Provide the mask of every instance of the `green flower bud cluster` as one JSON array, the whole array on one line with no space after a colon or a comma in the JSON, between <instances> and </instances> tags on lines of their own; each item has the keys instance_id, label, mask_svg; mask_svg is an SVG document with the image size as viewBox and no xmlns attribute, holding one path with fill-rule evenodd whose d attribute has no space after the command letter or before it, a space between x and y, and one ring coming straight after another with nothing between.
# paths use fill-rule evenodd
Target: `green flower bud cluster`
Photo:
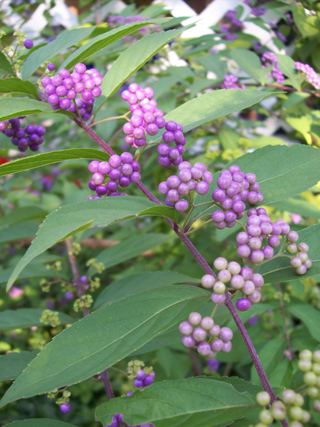
<instances>
[{"instance_id":1,"label":"green flower bud cluster","mask_svg":"<svg viewBox=\"0 0 320 427\"><path fill-rule=\"evenodd\" d=\"M44 310L40 318L40 322L46 325L49 325L53 327L58 326L60 323L59 314L58 312L47 309L48 310Z\"/></svg>"},{"instance_id":2,"label":"green flower bud cluster","mask_svg":"<svg viewBox=\"0 0 320 427\"><path fill-rule=\"evenodd\" d=\"M95 276L94 280L91 280L90 285L90 291L93 292L98 289L99 289L101 285L100 278L96 277Z\"/></svg>"},{"instance_id":3,"label":"green flower bud cluster","mask_svg":"<svg viewBox=\"0 0 320 427\"><path fill-rule=\"evenodd\" d=\"M16 31L12 34L16 37L17 44L22 48L24 47L24 42L27 37L26 33L20 31Z\"/></svg>"},{"instance_id":4,"label":"green flower bud cluster","mask_svg":"<svg viewBox=\"0 0 320 427\"><path fill-rule=\"evenodd\" d=\"M49 283L46 279L42 279L39 283L40 286L42 291L45 292L49 292L50 290L51 283Z\"/></svg>"},{"instance_id":5,"label":"green flower bud cluster","mask_svg":"<svg viewBox=\"0 0 320 427\"><path fill-rule=\"evenodd\" d=\"M138 360L133 360L128 363L127 372L128 372L128 376L131 380L132 379L136 378L136 374L142 369L146 366L145 365L142 361ZM151 369L152 371L152 368Z\"/></svg>"},{"instance_id":6,"label":"green flower bud cluster","mask_svg":"<svg viewBox=\"0 0 320 427\"><path fill-rule=\"evenodd\" d=\"M88 267L91 266L100 274L104 271L105 267L104 267L103 263L99 262L94 258L88 260L86 264Z\"/></svg>"},{"instance_id":7,"label":"green flower bud cluster","mask_svg":"<svg viewBox=\"0 0 320 427\"><path fill-rule=\"evenodd\" d=\"M93 299L91 295L84 295L79 299L75 300L73 308L77 312L83 308L90 308L93 302Z\"/></svg>"},{"instance_id":8,"label":"green flower bud cluster","mask_svg":"<svg viewBox=\"0 0 320 427\"><path fill-rule=\"evenodd\" d=\"M60 390L56 389L46 395L50 399L55 399L55 403L59 405L67 403L70 401L71 392L66 389L67 388ZM62 393L61 397L57 398L57 397L59 393Z\"/></svg>"},{"instance_id":9,"label":"green flower bud cluster","mask_svg":"<svg viewBox=\"0 0 320 427\"><path fill-rule=\"evenodd\" d=\"M61 271L62 269L61 261L56 261L55 263L51 265L49 264L46 265L47 270L51 269L52 268L56 271Z\"/></svg>"}]
</instances>

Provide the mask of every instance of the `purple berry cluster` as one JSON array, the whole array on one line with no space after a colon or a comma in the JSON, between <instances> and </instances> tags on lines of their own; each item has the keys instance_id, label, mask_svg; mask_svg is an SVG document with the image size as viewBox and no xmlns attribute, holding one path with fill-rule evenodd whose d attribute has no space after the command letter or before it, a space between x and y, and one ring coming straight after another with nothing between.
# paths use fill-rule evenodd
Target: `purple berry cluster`
<instances>
[{"instance_id":1,"label":"purple berry cluster","mask_svg":"<svg viewBox=\"0 0 320 427\"><path fill-rule=\"evenodd\" d=\"M44 136L46 132L45 128L40 125L26 125L25 128L21 127L21 122L19 121L26 116L6 120L0 123L0 130L6 136L11 138L12 144L16 146L20 152L26 151L29 147L31 151L38 151L39 147L44 141Z\"/></svg>"},{"instance_id":2,"label":"purple berry cluster","mask_svg":"<svg viewBox=\"0 0 320 427\"><path fill-rule=\"evenodd\" d=\"M226 15L226 18L230 19L231 24L237 27L242 27L242 22L234 15L237 15L239 11L236 9L231 9L233 10L228 11Z\"/></svg>"},{"instance_id":3,"label":"purple berry cluster","mask_svg":"<svg viewBox=\"0 0 320 427\"><path fill-rule=\"evenodd\" d=\"M94 99L100 96L102 92L100 87L104 77L95 69L91 69L87 71L86 66L79 62L75 67L75 71L71 74L67 69L60 70L58 75L52 77L46 76L41 79L41 84L45 89L44 93L48 97L47 100L54 110L61 109L67 110L77 115L78 117L78 111L84 121L90 120ZM81 95L82 99L76 97Z\"/></svg>"},{"instance_id":4,"label":"purple berry cluster","mask_svg":"<svg viewBox=\"0 0 320 427\"><path fill-rule=\"evenodd\" d=\"M193 311L189 316L188 320L181 323L179 327L179 331L183 336L182 343L186 348L196 347L197 352L202 355L212 358L220 351L226 353L230 352L232 348L231 340L233 336L231 329L224 327L220 328L220 326L216 325L211 317L206 317L202 318L201 314Z\"/></svg>"},{"instance_id":5,"label":"purple berry cluster","mask_svg":"<svg viewBox=\"0 0 320 427\"><path fill-rule=\"evenodd\" d=\"M110 425L105 426L108 427L130 427L128 424L123 421L123 415L121 414L115 414ZM154 425L149 423L145 423L137 426L132 426L135 427L154 427Z\"/></svg>"},{"instance_id":6,"label":"purple berry cluster","mask_svg":"<svg viewBox=\"0 0 320 427\"><path fill-rule=\"evenodd\" d=\"M238 301L237 306L238 310L245 311L250 308L252 303L253 304L260 302L261 296L260 292L264 282L263 277L257 273L254 274L251 268L247 267L242 267L235 261L228 262L225 258L220 257L215 260L213 265L218 272L216 279L213 275L207 274L202 277L201 283L204 288L213 290L211 297L212 302L216 304L223 304L225 301L227 291L236 291L240 290L244 296L249 298L241 298L237 301L245 300L238 306ZM242 310L244 304L246 304L247 308ZM227 288L228 283L230 287Z\"/></svg>"},{"instance_id":7,"label":"purple berry cluster","mask_svg":"<svg viewBox=\"0 0 320 427\"><path fill-rule=\"evenodd\" d=\"M310 84L314 86L315 89L319 90L320 88L320 78L313 68L310 65L301 63L302 62L295 62L295 69L305 74L306 78Z\"/></svg>"},{"instance_id":8,"label":"purple berry cluster","mask_svg":"<svg viewBox=\"0 0 320 427\"><path fill-rule=\"evenodd\" d=\"M149 369L141 369L141 370L137 372L135 381L134 382L135 387L140 388L150 386L153 382L155 377L155 373L152 369L151 372L147 372L145 371Z\"/></svg>"},{"instance_id":9,"label":"purple berry cluster","mask_svg":"<svg viewBox=\"0 0 320 427\"><path fill-rule=\"evenodd\" d=\"M188 161L184 161L178 165L179 172L178 176L172 175L165 181L161 182L158 187L159 193L166 195L165 202L167 206L175 207L176 210L182 212L188 210L189 205L186 199L180 199L180 197L188 195L190 191L195 190L197 194L204 195L208 193L209 189L209 185L213 179L212 173L206 170L206 166L200 162L196 162L193 167Z\"/></svg>"},{"instance_id":10,"label":"purple berry cluster","mask_svg":"<svg viewBox=\"0 0 320 427\"><path fill-rule=\"evenodd\" d=\"M282 84L285 78L282 72L279 70L278 65L278 59L274 53L267 51L265 51L262 55L261 60L263 63L263 68L270 66L274 66L271 73L272 77L276 80L276 82Z\"/></svg>"},{"instance_id":11,"label":"purple berry cluster","mask_svg":"<svg viewBox=\"0 0 320 427\"><path fill-rule=\"evenodd\" d=\"M259 17L265 14L267 9L265 8L267 7L262 6L259 8L253 7L251 11L251 12L255 17Z\"/></svg>"},{"instance_id":12,"label":"purple berry cluster","mask_svg":"<svg viewBox=\"0 0 320 427\"><path fill-rule=\"evenodd\" d=\"M297 245L293 242L297 241L297 233L291 230L287 237L290 243L288 244L286 249L288 253L296 255L291 258L290 262L291 266L295 269L296 274L300 275L304 275L312 266L312 262L307 253L309 251L309 247L306 243L302 242Z\"/></svg>"},{"instance_id":13,"label":"purple berry cluster","mask_svg":"<svg viewBox=\"0 0 320 427\"><path fill-rule=\"evenodd\" d=\"M132 181L132 183L137 183L141 178L139 171L140 167L139 163L133 159L133 155L128 152L123 152L120 156L115 154L110 157L109 162L105 161L101 162L95 160L91 162L88 167L89 171L93 174L88 184L89 188L98 194L90 196L86 199L97 199L104 195L113 196L126 195L126 193L118 192L119 186L123 188L128 187Z\"/></svg>"},{"instance_id":14,"label":"purple berry cluster","mask_svg":"<svg viewBox=\"0 0 320 427\"><path fill-rule=\"evenodd\" d=\"M238 79L237 77L231 74L227 74L224 76L224 80L221 86L221 88L226 89L246 89L246 86L241 84L239 84Z\"/></svg>"},{"instance_id":15,"label":"purple berry cluster","mask_svg":"<svg viewBox=\"0 0 320 427\"><path fill-rule=\"evenodd\" d=\"M165 168L168 168L172 165L176 166L181 164L182 160L183 162L182 155L185 150L184 146L186 143L186 139L183 133L183 127L179 124L172 120L165 123L165 127L166 131L162 134L163 143L158 146L157 150L159 155L158 160L159 164ZM176 144L176 147L170 148L169 144L173 142Z\"/></svg>"},{"instance_id":16,"label":"purple berry cluster","mask_svg":"<svg viewBox=\"0 0 320 427\"><path fill-rule=\"evenodd\" d=\"M260 191L260 186L256 181L256 175L252 173L244 174L237 165L232 165L229 169L222 171L217 181L218 188L213 191L212 196L213 200L218 204L221 209L213 212L212 217L214 224L218 229L231 228L235 225L237 219L241 219L244 215L246 208L245 201L252 205L263 201L263 195Z\"/></svg>"}]
</instances>

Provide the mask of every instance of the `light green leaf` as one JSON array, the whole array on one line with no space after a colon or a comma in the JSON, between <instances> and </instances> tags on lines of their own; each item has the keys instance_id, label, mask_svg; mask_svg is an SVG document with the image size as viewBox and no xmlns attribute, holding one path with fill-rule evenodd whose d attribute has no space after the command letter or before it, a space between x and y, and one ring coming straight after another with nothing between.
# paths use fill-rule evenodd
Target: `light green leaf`
<instances>
[{"instance_id":1,"label":"light green leaf","mask_svg":"<svg viewBox=\"0 0 320 427\"><path fill-rule=\"evenodd\" d=\"M309 217L313 218L320 219L320 209L316 206L310 203L309 203L307 199L301 196L296 196L298 197L293 198L283 201L275 203L270 205L270 207L273 207L282 211L286 211L292 213L298 214L305 217Z\"/></svg>"},{"instance_id":2,"label":"light green leaf","mask_svg":"<svg viewBox=\"0 0 320 427\"><path fill-rule=\"evenodd\" d=\"M0 81L0 93L22 93L36 98L39 99L38 93L36 88L32 83L27 81L23 81L20 79L16 77L11 77L1 80Z\"/></svg>"},{"instance_id":3,"label":"light green leaf","mask_svg":"<svg viewBox=\"0 0 320 427\"><path fill-rule=\"evenodd\" d=\"M311 16L313 15L306 16L306 12L305 8L302 4L298 4L293 10L293 16L295 23L300 31L304 37L311 37L317 35L319 32L319 19L315 16Z\"/></svg>"},{"instance_id":4,"label":"light green leaf","mask_svg":"<svg viewBox=\"0 0 320 427\"><path fill-rule=\"evenodd\" d=\"M301 133L309 145L313 144L312 143L312 137L310 133L312 124L312 121L310 116L302 116L300 117L286 117L286 122L296 130Z\"/></svg>"},{"instance_id":5,"label":"light green leaf","mask_svg":"<svg viewBox=\"0 0 320 427\"><path fill-rule=\"evenodd\" d=\"M7 427L76 427L75 425L56 420L57 419L29 419L25 420L20 420L12 422L13 423L6 424Z\"/></svg>"},{"instance_id":6,"label":"light green leaf","mask_svg":"<svg viewBox=\"0 0 320 427\"><path fill-rule=\"evenodd\" d=\"M34 99L14 97L10 98L4 98L0 99L0 120L3 121L4 120L22 116L41 113L51 113L55 114L57 113L66 115L75 118L74 114L66 110L53 110L50 104L46 102L42 102Z\"/></svg>"},{"instance_id":7,"label":"light green leaf","mask_svg":"<svg viewBox=\"0 0 320 427\"><path fill-rule=\"evenodd\" d=\"M4 71L9 74L14 75L14 72L10 63L4 54L0 50L0 70Z\"/></svg>"},{"instance_id":8,"label":"light green leaf","mask_svg":"<svg viewBox=\"0 0 320 427\"><path fill-rule=\"evenodd\" d=\"M281 71L289 78L291 85L297 89L299 91L301 87L301 83L296 72L295 68L295 64L294 60L290 57L286 55L284 55L276 54L276 55L278 59L278 66L280 70Z\"/></svg>"},{"instance_id":9,"label":"light green leaf","mask_svg":"<svg viewBox=\"0 0 320 427\"><path fill-rule=\"evenodd\" d=\"M20 223L9 226L2 229L0 235L0 244L17 241L18 240L33 237L37 234L38 226L35 222L28 221L26 222Z\"/></svg>"},{"instance_id":10,"label":"light green leaf","mask_svg":"<svg viewBox=\"0 0 320 427\"><path fill-rule=\"evenodd\" d=\"M123 25L120 27L114 29L92 39L74 52L64 61L60 67L60 69L65 68L70 68L77 64L77 63L85 61L89 57L104 48L130 34L136 31L140 28L150 24L160 24L166 22L170 20L170 18L161 18L159 19L151 19L144 21L140 22L136 22L132 24ZM107 76L109 72L105 75Z\"/></svg>"},{"instance_id":11,"label":"light green leaf","mask_svg":"<svg viewBox=\"0 0 320 427\"><path fill-rule=\"evenodd\" d=\"M319 327L320 323L320 311L313 307L309 304L297 304L293 305L290 305L285 308L295 317L301 320L305 325L308 329L313 338L320 342L320 331Z\"/></svg>"},{"instance_id":12,"label":"light green leaf","mask_svg":"<svg viewBox=\"0 0 320 427\"><path fill-rule=\"evenodd\" d=\"M171 219L175 222L177 222L179 216L179 212L175 209L171 207L165 206L157 205L152 207L151 207L141 212L140 212L138 216L158 216L165 217Z\"/></svg>"},{"instance_id":13,"label":"light green leaf","mask_svg":"<svg viewBox=\"0 0 320 427\"><path fill-rule=\"evenodd\" d=\"M166 242L174 236L172 235L156 233L146 235L142 234L132 237L121 242L115 246L106 249L101 252L97 257L97 261L102 263L106 269L141 255L144 252L152 249L157 246ZM92 269L88 270L91 271Z\"/></svg>"},{"instance_id":14,"label":"light green leaf","mask_svg":"<svg viewBox=\"0 0 320 427\"><path fill-rule=\"evenodd\" d=\"M78 231L84 230L91 227L105 226L119 220L133 217L143 210L155 204L144 198L127 196L119 196L116 198L103 198L94 200L90 200L64 206L49 214L39 230L37 236L34 240L26 253L16 266L7 285L8 290L17 278L22 270L35 258L53 245L66 238Z\"/></svg>"},{"instance_id":15,"label":"light green leaf","mask_svg":"<svg viewBox=\"0 0 320 427\"><path fill-rule=\"evenodd\" d=\"M320 150L303 145L294 144L290 147L280 145L274 146L267 146L257 150L252 153L248 153L225 166L227 170L232 164L236 164L246 173L255 173L257 177L257 181L260 185L260 191L264 194L264 199L261 205L266 205L290 198L299 194L315 185L320 179L320 170L319 166L320 158ZM220 171L214 175L208 194L204 196L197 195L194 202L196 204L207 202L212 200L212 191L217 188L216 182L220 175ZM208 206L195 208L192 218L204 211ZM210 211L205 212L210 214Z\"/></svg>"},{"instance_id":16,"label":"light green leaf","mask_svg":"<svg viewBox=\"0 0 320 427\"><path fill-rule=\"evenodd\" d=\"M25 62L24 62L21 73L22 79L25 80L29 78L40 65L54 56L58 54L89 36L93 31L96 27L86 27L69 30L62 32L58 36L55 40L36 50L30 54Z\"/></svg>"},{"instance_id":17,"label":"light green leaf","mask_svg":"<svg viewBox=\"0 0 320 427\"><path fill-rule=\"evenodd\" d=\"M8 390L1 402L1 406L19 399L45 393L66 385L71 385L92 377L118 362L149 341L159 333L168 329L186 316L198 306L209 299L209 293L191 286L178 286L151 290L113 303L98 310L77 322L56 336L35 359L31 362L29 366Z\"/></svg>"},{"instance_id":18,"label":"light green leaf","mask_svg":"<svg viewBox=\"0 0 320 427\"><path fill-rule=\"evenodd\" d=\"M198 283L200 279L191 278L176 272L166 271L159 271L157 272L152 272L138 273L130 275L116 281L109 285L101 292L94 305L95 309L107 304L127 297L131 295L135 295L142 292L160 287L184 283Z\"/></svg>"},{"instance_id":19,"label":"light green leaf","mask_svg":"<svg viewBox=\"0 0 320 427\"><path fill-rule=\"evenodd\" d=\"M78 159L85 159L105 161L109 160L109 155L103 151L95 149L87 148L73 148L71 149L60 150L58 151L53 151L19 159L0 165L0 176L32 169L64 161Z\"/></svg>"},{"instance_id":20,"label":"light green leaf","mask_svg":"<svg viewBox=\"0 0 320 427\"><path fill-rule=\"evenodd\" d=\"M238 143L239 139L239 134L235 132L230 129L221 129L219 133L219 139L221 147L225 150L237 150L239 147Z\"/></svg>"},{"instance_id":21,"label":"light green leaf","mask_svg":"<svg viewBox=\"0 0 320 427\"><path fill-rule=\"evenodd\" d=\"M268 72L265 68L263 68L259 57L255 53L245 49L231 49L231 58L235 60L242 70L246 72L252 78L261 83L264 81Z\"/></svg>"},{"instance_id":22,"label":"light green leaf","mask_svg":"<svg viewBox=\"0 0 320 427\"><path fill-rule=\"evenodd\" d=\"M130 425L134 425L152 422L158 427L172 427L176 426L191 427L197 426L206 427L216 426L242 417L248 409L255 405L255 399L247 392L239 393L231 384L207 378L189 378L157 383L141 391L135 392L133 396L113 399L97 408L96 417L104 425L110 424L115 413L123 413L124 421Z\"/></svg>"},{"instance_id":23,"label":"light green leaf","mask_svg":"<svg viewBox=\"0 0 320 427\"><path fill-rule=\"evenodd\" d=\"M0 381L14 380L25 370L28 365L36 356L38 352L31 352L23 351L19 353L13 352L9 353L0 357Z\"/></svg>"},{"instance_id":24,"label":"light green leaf","mask_svg":"<svg viewBox=\"0 0 320 427\"><path fill-rule=\"evenodd\" d=\"M177 30L171 30L150 35L145 36L137 42L131 45L113 64L111 68L105 76L101 87L103 95L107 98L113 94L123 83L129 77L146 63L150 58L167 44L185 30L185 27Z\"/></svg>"},{"instance_id":25,"label":"light green leaf","mask_svg":"<svg viewBox=\"0 0 320 427\"><path fill-rule=\"evenodd\" d=\"M258 354L261 363L265 371L267 376L270 376L274 370L280 362L283 356L284 351L286 347L286 340L283 338L275 338L267 342L267 343ZM251 379L252 383L256 384L260 384L260 380L255 368L253 364L251 371Z\"/></svg>"},{"instance_id":26,"label":"light green leaf","mask_svg":"<svg viewBox=\"0 0 320 427\"><path fill-rule=\"evenodd\" d=\"M0 312L0 330L10 330L22 328L29 328L35 326L44 326L44 324L40 322L40 318L44 310L44 309L23 308L16 310L7 310ZM73 323L74 319L68 315L63 313L59 313L59 319L62 324L66 324Z\"/></svg>"},{"instance_id":27,"label":"light green leaf","mask_svg":"<svg viewBox=\"0 0 320 427\"><path fill-rule=\"evenodd\" d=\"M28 206L18 207L9 213L4 217L0 218L0 229L1 229L10 225L30 220L39 218L43 219L48 213L48 212L41 208L37 206L30 205Z\"/></svg>"},{"instance_id":28,"label":"light green leaf","mask_svg":"<svg viewBox=\"0 0 320 427\"><path fill-rule=\"evenodd\" d=\"M289 258L279 257L267 262L260 267L257 267L256 271L263 275L265 282L282 282L296 280L300 277L295 272L293 268L291 267ZM299 231L299 242L306 242L309 246L308 256L312 261L312 267L301 278L311 277L320 274L320 224L316 224Z\"/></svg>"},{"instance_id":29,"label":"light green leaf","mask_svg":"<svg viewBox=\"0 0 320 427\"><path fill-rule=\"evenodd\" d=\"M260 137L256 137L252 138L246 140L250 143L250 147L257 149L257 148L261 148L268 145L288 145L288 143L282 139L277 137L269 136L258 136Z\"/></svg>"}]
</instances>

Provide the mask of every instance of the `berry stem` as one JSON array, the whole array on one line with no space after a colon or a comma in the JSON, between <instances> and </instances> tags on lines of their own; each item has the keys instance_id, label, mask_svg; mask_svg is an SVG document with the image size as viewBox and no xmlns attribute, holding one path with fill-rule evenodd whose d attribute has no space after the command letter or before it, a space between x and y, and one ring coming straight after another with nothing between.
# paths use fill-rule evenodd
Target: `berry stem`
<instances>
[{"instance_id":1,"label":"berry stem","mask_svg":"<svg viewBox=\"0 0 320 427\"><path fill-rule=\"evenodd\" d=\"M115 397L114 396L113 390L111 385L107 370L103 371L101 374L102 375L100 375L103 381L105 388L106 394L108 398L108 400L110 400Z\"/></svg>"},{"instance_id":2,"label":"berry stem","mask_svg":"<svg viewBox=\"0 0 320 427\"><path fill-rule=\"evenodd\" d=\"M206 225L210 223L212 223L212 219L210 217L210 219L206 221L197 227L190 231L184 234L188 235L193 234L193 233Z\"/></svg>"},{"instance_id":3,"label":"berry stem","mask_svg":"<svg viewBox=\"0 0 320 427\"><path fill-rule=\"evenodd\" d=\"M125 114L120 116L116 116L108 118L95 122L91 124L90 123L90 127L92 127L103 122L109 121L112 120L123 119L127 119L127 115L128 113Z\"/></svg>"},{"instance_id":4,"label":"berry stem","mask_svg":"<svg viewBox=\"0 0 320 427\"><path fill-rule=\"evenodd\" d=\"M90 136L109 154L111 156L115 154L116 154L105 142L102 138L101 138L85 123L84 122L81 126L88 134Z\"/></svg>"}]
</instances>

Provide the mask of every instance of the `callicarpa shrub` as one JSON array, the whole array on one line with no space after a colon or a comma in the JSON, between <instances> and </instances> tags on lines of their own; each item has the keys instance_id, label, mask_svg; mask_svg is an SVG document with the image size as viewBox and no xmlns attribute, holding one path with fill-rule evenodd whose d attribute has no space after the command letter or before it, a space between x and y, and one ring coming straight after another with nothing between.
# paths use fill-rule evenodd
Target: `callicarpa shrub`
<instances>
[{"instance_id":1,"label":"callicarpa shrub","mask_svg":"<svg viewBox=\"0 0 320 427\"><path fill-rule=\"evenodd\" d=\"M55 8L48 10L51 18L43 30L30 36L19 30L21 23L34 19L32 4L22 13L20 2L13 2L3 14L5 26L1 34L0 83L0 217L0 331L0 422L10 427L102 427L247 426L316 426L320 424L320 292L318 283L320 271L320 168L318 27L320 10L318 3L241 1L210 2L204 34L193 36L197 26L184 27L185 17L157 3L144 8L129 6L116 10L92 3L92 14L78 15L79 25L60 32L57 24L66 25Z\"/></svg>"}]
</instances>

